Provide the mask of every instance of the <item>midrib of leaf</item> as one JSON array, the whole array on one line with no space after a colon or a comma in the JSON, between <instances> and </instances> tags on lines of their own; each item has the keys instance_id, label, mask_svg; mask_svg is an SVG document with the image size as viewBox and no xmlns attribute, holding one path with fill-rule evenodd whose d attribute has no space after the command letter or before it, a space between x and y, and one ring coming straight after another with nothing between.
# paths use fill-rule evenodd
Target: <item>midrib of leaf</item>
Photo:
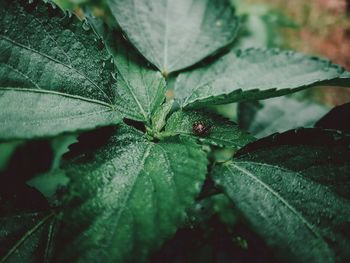
<instances>
[{"instance_id":1,"label":"midrib of leaf","mask_svg":"<svg viewBox=\"0 0 350 263\"><path fill-rule=\"evenodd\" d=\"M205 86L209 86L210 84L211 83L215 81L217 79L213 78L209 80L204 83L200 84L192 90L192 91L191 95L185 98L183 105L187 105L190 100L194 95L196 91ZM197 97L199 98L195 98L195 100L200 100L201 98ZM203 75L202 76L203 78Z\"/></svg>"},{"instance_id":2,"label":"midrib of leaf","mask_svg":"<svg viewBox=\"0 0 350 263\"><path fill-rule=\"evenodd\" d=\"M79 100L93 103L108 107L112 110L113 110L113 105L107 103L99 100L90 99L90 98L83 97L76 95L72 95L67 93L63 93L51 90L39 89L18 88L4 87L0 87L0 91L3 90L12 90L20 92L44 93L61 96Z\"/></svg>"},{"instance_id":3,"label":"midrib of leaf","mask_svg":"<svg viewBox=\"0 0 350 263\"><path fill-rule=\"evenodd\" d=\"M148 110L149 110L147 114L148 114L148 115L144 117L148 118L146 117L150 115L151 105L150 95L149 94L148 89L146 86L145 93L147 102ZM145 72L141 71L141 75L142 81L144 84L146 83L144 79L144 73ZM152 84L149 86L153 87L154 83L157 79L155 77L152 81Z\"/></svg>"},{"instance_id":4,"label":"midrib of leaf","mask_svg":"<svg viewBox=\"0 0 350 263\"><path fill-rule=\"evenodd\" d=\"M116 219L114 223L117 226L122 213L126 207L126 204L130 197L130 195L133 190L135 184L138 178L138 176L142 170L146 160L150 153L152 146L152 144L150 144L145 150L141 160L141 166L140 164L141 169L140 169L138 174L134 176L130 189L122 202L121 207L122 208L117 211ZM117 232L118 231L114 231L112 235L112 236L111 240L113 240ZM112 244L112 242L111 242L108 244L108 248L110 248Z\"/></svg>"},{"instance_id":5,"label":"midrib of leaf","mask_svg":"<svg viewBox=\"0 0 350 263\"><path fill-rule=\"evenodd\" d=\"M37 89L42 90L42 88L30 78L27 75L20 71L8 64L1 63L2 67L3 66L9 67L8 68L22 76L34 85Z\"/></svg>"},{"instance_id":6,"label":"midrib of leaf","mask_svg":"<svg viewBox=\"0 0 350 263\"><path fill-rule=\"evenodd\" d=\"M175 176L175 175L172 169L170 169L171 167L171 162L169 160L169 156L168 158L167 151L160 145L162 144L158 144L159 148L162 150L164 158L165 158L167 165L168 169L172 176L171 179L171 183L174 188L176 193L178 192L176 184L173 179Z\"/></svg>"},{"instance_id":7,"label":"midrib of leaf","mask_svg":"<svg viewBox=\"0 0 350 263\"><path fill-rule=\"evenodd\" d=\"M51 213L42 219L23 236L19 241L17 241L14 245L9 251L0 261L0 263L4 263L29 237L33 234L50 219L54 216L56 215L54 214L56 213L52 212Z\"/></svg>"},{"instance_id":8,"label":"midrib of leaf","mask_svg":"<svg viewBox=\"0 0 350 263\"><path fill-rule=\"evenodd\" d=\"M187 45L189 46L192 45L194 40L197 40L200 31L202 30L197 30L196 32L196 36L195 36L188 34L185 40L182 41L186 42L191 43ZM169 66L169 68L170 68L177 64L185 55L189 51L188 47L187 50L186 48L182 54L181 52L181 55L177 57L177 59L172 62ZM189 0L191 1L191 6L190 10L192 9L193 5L193 0ZM204 16L202 16L201 25L203 22ZM187 41L189 40L190 37L191 39L191 41ZM205 14L205 11L204 12Z\"/></svg>"},{"instance_id":9,"label":"midrib of leaf","mask_svg":"<svg viewBox=\"0 0 350 263\"><path fill-rule=\"evenodd\" d=\"M163 55L164 59L163 70L166 70L168 61L168 29L168 25L169 7L169 0L166 0L166 9L165 22L165 26L164 43L164 48Z\"/></svg>"},{"instance_id":10,"label":"midrib of leaf","mask_svg":"<svg viewBox=\"0 0 350 263\"><path fill-rule=\"evenodd\" d=\"M71 66L64 63L63 62L56 59L30 47L23 45L3 35L0 35L1 38L21 48L26 49L30 51L38 54L48 59L65 67L69 69L73 70L79 75L83 77L100 91L104 94L105 98L112 104L112 102L108 95L94 82L88 77L87 76Z\"/></svg>"},{"instance_id":11,"label":"midrib of leaf","mask_svg":"<svg viewBox=\"0 0 350 263\"><path fill-rule=\"evenodd\" d=\"M54 218L51 223L49 227L49 229L47 237L47 242L45 248L44 262L46 263L50 261L49 260L50 247L52 243L53 239L54 232L54 228L57 222L57 220L58 219Z\"/></svg>"},{"instance_id":12,"label":"midrib of leaf","mask_svg":"<svg viewBox=\"0 0 350 263\"><path fill-rule=\"evenodd\" d=\"M119 77L120 75L123 80L125 84L126 83L127 88L132 96L132 97L138 106L142 114L145 118L146 119L148 118L148 114L146 112L143 108L140 102L137 98L136 94L133 91L132 86L131 88L130 84L125 78L123 74L119 74ZM145 89L147 95L148 93L147 88L146 90Z\"/></svg>"},{"instance_id":13,"label":"midrib of leaf","mask_svg":"<svg viewBox=\"0 0 350 263\"><path fill-rule=\"evenodd\" d=\"M325 243L324 239L322 237L303 216L280 195L265 183L255 176L250 172L244 168L240 167L238 164L238 162L234 162L229 165L225 166L232 174L235 174L233 170L229 168L231 164L234 167L238 170L250 177L251 179L259 184L269 192L273 195L285 206L294 214L298 217L301 221L310 231L313 234L324 243ZM254 163L254 165L266 166L268 167L277 168L273 166L266 164L260 164ZM245 161L240 161L240 163L246 163L251 164L251 162ZM278 169L285 170L287 169L282 169L278 167Z\"/></svg>"},{"instance_id":14,"label":"midrib of leaf","mask_svg":"<svg viewBox=\"0 0 350 263\"><path fill-rule=\"evenodd\" d=\"M147 41L149 47L152 47L149 49L152 53L152 57L154 58L157 58L157 56L155 56L152 46L150 43L148 36L144 33L144 30L141 30L141 33L146 41ZM140 29L141 27L142 29L142 26L140 22L137 18L137 15L135 21ZM133 5L134 9L134 12L136 12L136 9L137 3L135 3L135 0L132 0ZM159 60L157 59L159 64L161 64Z\"/></svg>"}]
</instances>

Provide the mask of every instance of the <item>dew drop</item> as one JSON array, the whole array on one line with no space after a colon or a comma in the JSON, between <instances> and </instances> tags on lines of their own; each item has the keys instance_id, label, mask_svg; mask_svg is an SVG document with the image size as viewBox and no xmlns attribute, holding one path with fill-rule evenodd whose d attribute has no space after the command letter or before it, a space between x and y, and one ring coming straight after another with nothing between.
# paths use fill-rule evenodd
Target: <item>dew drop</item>
<instances>
[{"instance_id":1,"label":"dew drop","mask_svg":"<svg viewBox=\"0 0 350 263\"><path fill-rule=\"evenodd\" d=\"M86 31L90 30L90 26L88 22L85 20L84 21L82 25L83 29Z\"/></svg>"},{"instance_id":2,"label":"dew drop","mask_svg":"<svg viewBox=\"0 0 350 263\"><path fill-rule=\"evenodd\" d=\"M217 27L221 27L223 23L222 24L222 20L217 20L215 24Z\"/></svg>"}]
</instances>

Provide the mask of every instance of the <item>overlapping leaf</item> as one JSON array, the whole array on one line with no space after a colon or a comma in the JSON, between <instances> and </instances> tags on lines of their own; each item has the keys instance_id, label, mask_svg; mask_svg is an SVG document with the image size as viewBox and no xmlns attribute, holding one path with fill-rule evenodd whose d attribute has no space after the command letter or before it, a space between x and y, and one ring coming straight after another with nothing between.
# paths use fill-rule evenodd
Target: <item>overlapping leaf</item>
<instances>
[{"instance_id":1,"label":"overlapping leaf","mask_svg":"<svg viewBox=\"0 0 350 263\"><path fill-rule=\"evenodd\" d=\"M67 201L73 208L65 212L65 220L71 227L67 229L68 233L73 235L73 242L68 245L61 255L62 261L87 262L93 262L97 259L104 262L132 262L144 260L148 254L149 250L159 247L162 241L174 233L184 217L185 210L194 200L199 191L205 176L207 163L205 153L195 144L188 140L174 138L157 143L147 141L137 132L124 131L122 127L116 135L112 136L107 144L94 154L89 154L77 159L74 164L70 164L65 170L71 181Z\"/></svg>"},{"instance_id":2,"label":"overlapping leaf","mask_svg":"<svg viewBox=\"0 0 350 263\"><path fill-rule=\"evenodd\" d=\"M78 19L63 14L55 5L40 3L25 3L21 4L17 1L1 1L0 8L0 104L2 109L0 116L2 123L0 130L0 139L27 138L55 135L62 132L93 128L97 126L120 122L120 115L112 108L115 98L113 81L110 70L106 65L111 65L110 58L105 49L100 50L95 41L96 37L91 30L85 31Z\"/></svg>"},{"instance_id":3,"label":"overlapping leaf","mask_svg":"<svg viewBox=\"0 0 350 263\"><path fill-rule=\"evenodd\" d=\"M161 73L155 70L149 65L147 65L144 59L138 55L130 45L127 45L118 33L111 34L106 41L110 51L113 56L117 66L117 88L116 92L118 100L115 103L117 109L129 118L147 122L162 103L165 97L166 85L165 80Z\"/></svg>"},{"instance_id":4,"label":"overlapping leaf","mask_svg":"<svg viewBox=\"0 0 350 263\"><path fill-rule=\"evenodd\" d=\"M344 104L343 105L337 106L319 120L315 125L316 127L320 127L326 129L333 129L340 130L345 132L350 133L350 123L348 120L348 118L350 114L350 102Z\"/></svg>"},{"instance_id":5,"label":"overlapping leaf","mask_svg":"<svg viewBox=\"0 0 350 263\"><path fill-rule=\"evenodd\" d=\"M248 131L258 138L261 138L277 132L282 132L301 127L313 127L316 122L324 115L328 112L328 108L319 104L308 102L297 101L296 99L285 97L281 97L263 101L245 102L239 104L238 109L239 126Z\"/></svg>"},{"instance_id":6,"label":"overlapping leaf","mask_svg":"<svg viewBox=\"0 0 350 263\"><path fill-rule=\"evenodd\" d=\"M109 6L116 19L129 39L146 58L165 74L185 68L194 64L221 48L232 42L238 30L238 21L228 0L155 0L151 1L145 0L138 1L120 0L108 0Z\"/></svg>"},{"instance_id":7,"label":"overlapping leaf","mask_svg":"<svg viewBox=\"0 0 350 263\"><path fill-rule=\"evenodd\" d=\"M298 91L314 85L339 85L350 86L350 79L349 75L344 73L344 69L325 60L288 51L253 49L249 49L244 51L236 53L232 52L222 57L215 62L202 68L180 74L176 81L175 88L175 97L178 101L181 107L203 107L209 104L223 104L233 102L249 100L257 100L279 96Z\"/></svg>"},{"instance_id":8,"label":"overlapping leaf","mask_svg":"<svg viewBox=\"0 0 350 263\"><path fill-rule=\"evenodd\" d=\"M101 40L106 46L110 53L113 57L117 67L117 88L116 93L118 98L115 103L118 110L122 112L127 118L148 122L153 114L162 103L165 97L166 85L164 77L140 55L136 51L122 36L120 32L111 30L101 19L97 18L92 14L91 10L87 9L86 14L87 19L94 29L99 35Z\"/></svg>"},{"instance_id":9,"label":"overlapping leaf","mask_svg":"<svg viewBox=\"0 0 350 263\"><path fill-rule=\"evenodd\" d=\"M220 146L231 147L236 149L242 147L248 143L254 140L254 137L239 129L238 125L226 119L214 114L208 112L198 111L177 111L171 115L167 122L165 129L165 134L170 134L174 135L179 134L198 138L205 143ZM197 136L193 129L193 125L200 123L208 128L208 132L201 136Z\"/></svg>"},{"instance_id":10,"label":"overlapping leaf","mask_svg":"<svg viewBox=\"0 0 350 263\"><path fill-rule=\"evenodd\" d=\"M350 192L349 185L350 163L349 136L333 131L324 131L316 129L303 129L272 136L252 143L238 152L233 160L223 165L218 165L214 170L216 180L225 190L227 194L245 215L253 227L267 242L271 246L276 249L276 253L282 258L291 262L347 262L350 258L349 249L350 242L348 232L350 225Z\"/></svg>"},{"instance_id":11,"label":"overlapping leaf","mask_svg":"<svg viewBox=\"0 0 350 263\"><path fill-rule=\"evenodd\" d=\"M17 184L15 191L11 191L9 186L1 185L7 189L1 189L0 196L1 203L0 212L0 263L9 262L51 262L56 244L56 237L59 225L58 216L55 212L50 210L46 201L41 194L28 186Z\"/></svg>"}]
</instances>

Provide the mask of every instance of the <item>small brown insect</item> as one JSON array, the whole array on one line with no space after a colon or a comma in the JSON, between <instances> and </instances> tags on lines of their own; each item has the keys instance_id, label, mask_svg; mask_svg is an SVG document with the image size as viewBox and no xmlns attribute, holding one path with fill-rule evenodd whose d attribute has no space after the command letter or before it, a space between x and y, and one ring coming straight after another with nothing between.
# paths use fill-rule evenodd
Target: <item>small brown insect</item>
<instances>
[{"instance_id":1,"label":"small brown insect","mask_svg":"<svg viewBox=\"0 0 350 263\"><path fill-rule=\"evenodd\" d=\"M192 129L193 134L195 134L197 136L206 136L210 131L210 126L206 125L205 123L201 121L198 121L193 124Z\"/></svg>"}]
</instances>

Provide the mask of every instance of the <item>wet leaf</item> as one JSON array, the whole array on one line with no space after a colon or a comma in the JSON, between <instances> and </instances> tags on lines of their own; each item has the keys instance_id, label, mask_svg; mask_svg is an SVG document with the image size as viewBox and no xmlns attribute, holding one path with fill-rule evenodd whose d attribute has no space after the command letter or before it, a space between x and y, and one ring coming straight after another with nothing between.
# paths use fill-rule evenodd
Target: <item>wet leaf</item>
<instances>
[{"instance_id":1,"label":"wet leaf","mask_svg":"<svg viewBox=\"0 0 350 263\"><path fill-rule=\"evenodd\" d=\"M232 52L220 58L215 62L202 68L196 69L180 74L176 80L175 89L175 98L183 108L196 108L203 107L214 104L222 104L241 101L252 100L257 100L280 96L299 91L306 88L317 85L339 85L350 86L350 78L344 73L344 69L339 66L330 63L330 61L304 55L289 51L281 51L274 49L267 50L259 49L250 49L236 53Z\"/></svg>"},{"instance_id":2,"label":"wet leaf","mask_svg":"<svg viewBox=\"0 0 350 263\"><path fill-rule=\"evenodd\" d=\"M23 262L50 262L53 256L56 244L56 237L59 225L58 218L58 214L50 209L44 197L35 190L27 186L18 184L15 190L9 190L9 186L6 186L6 190L1 188L0 197L1 202L0 213L0 263L8 262L10 263Z\"/></svg>"},{"instance_id":3,"label":"wet leaf","mask_svg":"<svg viewBox=\"0 0 350 263\"><path fill-rule=\"evenodd\" d=\"M116 65L116 79L117 83L115 107L126 117L132 119L149 123L152 116L165 99L166 85L164 77L139 54L124 38L120 32L111 30L100 19L93 16L89 10L87 10L87 18L90 23L103 41L105 46L112 55Z\"/></svg>"},{"instance_id":4,"label":"wet leaf","mask_svg":"<svg viewBox=\"0 0 350 263\"><path fill-rule=\"evenodd\" d=\"M103 262L132 262L144 260L150 251L159 247L165 239L171 236L184 219L185 209L193 203L196 196L199 192L206 173L207 161L205 153L193 141L175 138L156 143L146 141L141 134L128 128L120 128L118 134L111 137L107 144L95 153L79 157L73 164L69 164L65 170L67 175L71 180L66 201L71 207L65 214L65 222L69 222L70 226L67 231L71 234L74 241L68 245L61 255L62 261L85 262L94 261L98 259Z\"/></svg>"},{"instance_id":5,"label":"wet leaf","mask_svg":"<svg viewBox=\"0 0 350 263\"><path fill-rule=\"evenodd\" d=\"M319 120L328 111L328 107L308 101L307 102L297 101L296 99L285 97L280 97L262 101L244 102L239 104L238 109L238 114L239 124L243 129L248 131L258 138L261 138L277 132L282 132L301 127L313 127L317 120Z\"/></svg>"},{"instance_id":6,"label":"wet leaf","mask_svg":"<svg viewBox=\"0 0 350 263\"><path fill-rule=\"evenodd\" d=\"M349 248L350 210L350 190L349 186L350 162L350 136L341 133L316 129L300 129L269 137L257 141L237 152L232 161L216 166L214 171L216 182L222 186L227 194L244 214L256 232L264 238L268 244L276 250L276 254L281 258L289 262L347 262L350 258Z\"/></svg>"},{"instance_id":7,"label":"wet leaf","mask_svg":"<svg viewBox=\"0 0 350 263\"><path fill-rule=\"evenodd\" d=\"M165 80L161 73L155 70L149 65L147 65L146 61L136 53L136 51L122 39L121 35L112 34L107 42L110 51L114 58L117 68L117 99L115 103L116 107L124 116L134 120L149 122L152 116L165 99L166 85Z\"/></svg>"},{"instance_id":8,"label":"wet leaf","mask_svg":"<svg viewBox=\"0 0 350 263\"><path fill-rule=\"evenodd\" d=\"M205 143L220 146L228 147L236 149L241 147L254 140L254 137L243 131L233 122L218 115L212 113L200 111L177 111L170 116L165 127L165 134L170 135L174 135L179 134L196 138ZM202 135L198 135L193 129L196 124L204 125L207 129L206 133Z\"/></svg>"},{"instance_id":9,"label":"wet leaf","mask_svg":"<svg viewBox=\"0 0 350 263\"><path fill-rule=\"evenodd\" d=\"M174 71L183 69L196 63L232 42L237 34L239 22L235 16L231 4L226 0L157 0L151 1L143 0L139 1L119 0L108 0L109 6L113 14L128 38L143 55L165 75Z\"/></svg>"},{"instance_id":10,"label":"wet leaf","mask_svg":"<svg viewBox=\"0 0 350 263\"><path fill-rule=\"evenodd\" d=\"M114 110L115 96L115 87L111 72L107 65L114 65L110 60L110 56L105 49L100 50L95 42L96 36L93 31L83 27L81 22L77 18L66 15L53 4L45 4L41 1L32 3L28 1L22 4L17 1L1 1L0 8L0 104L1 109L0 116L2 123L0 130L0 139L29 138L47 136L53 136L63 132L91 129L99 126L118 123L121 115Z\"/></svg>"}]
</instances>

